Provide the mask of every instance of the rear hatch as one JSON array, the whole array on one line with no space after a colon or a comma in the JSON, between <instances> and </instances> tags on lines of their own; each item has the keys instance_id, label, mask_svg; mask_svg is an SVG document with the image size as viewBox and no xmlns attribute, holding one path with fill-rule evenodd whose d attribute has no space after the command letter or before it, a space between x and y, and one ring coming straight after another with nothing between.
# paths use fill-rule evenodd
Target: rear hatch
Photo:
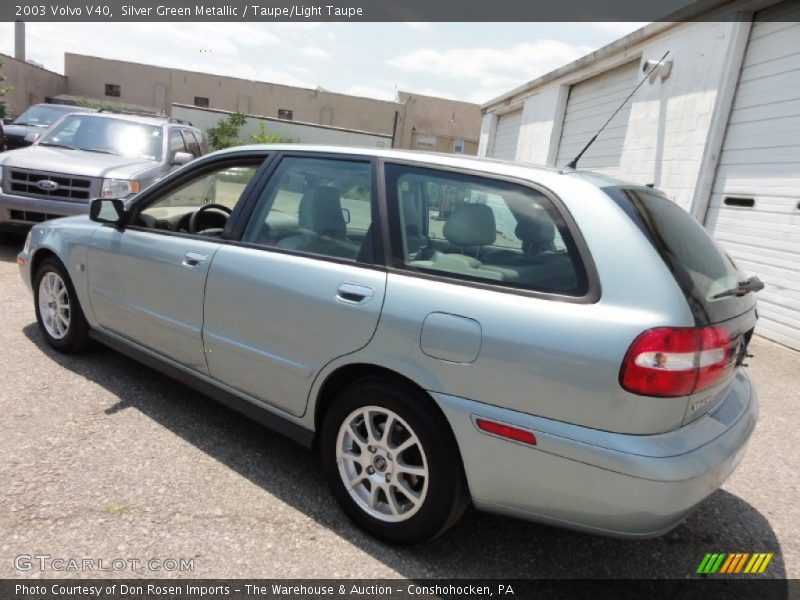
<instances>
[{"instance_id":1,"label":"rear hatch","mask_svg":"<svg viewBox=\"0 0 800 600\"><path fill-rule=\"evenodd\" d=\"M713 384L705 387L698 385L699 390L690 394L683 423L694 420L715 407L723 398L737 367L743 364L757 318L755 294L741 291L741 284L746 278L739 270L733 261L694 218L659 191L648 187L628 186L609 186L602 188L635 223L660 254L686 298L699 332L713 335L718 347L724 348L724 363L715 367Z\"/></svg>"}]
</instances>

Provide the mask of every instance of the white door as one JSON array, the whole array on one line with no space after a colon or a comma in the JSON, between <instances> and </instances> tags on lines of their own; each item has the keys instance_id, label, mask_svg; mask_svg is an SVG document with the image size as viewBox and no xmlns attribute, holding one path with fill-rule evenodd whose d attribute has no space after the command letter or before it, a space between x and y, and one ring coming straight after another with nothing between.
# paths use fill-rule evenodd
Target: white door
<instances>
[{"instance_id":1,"label":"white door","mask_svg":"<svg viewBox=\"0 0 800 600\"><path fill-rule=\"evenodd\" d=\"M757 275L767 286L758 295L760 321L757 330L761 335L800 350L800 22L800 3L784 2L756 13L725 137L706 222L707 227L748 275Z\"/></svg>"},{"instance_id":2,"label":"white door","mask_svg":"<svg viewBox=\"0 0 800 600\"><path fill-rule=\"evenodd\" d=\"M555 166L561 168L571 162L633 90L638 81L639 71L639 61L634 61L575 84L570 88ZM626 133L631 105L628 101L581 159L578 166L582 169L604 172L612 175L617 173Z\"/></svg>"},{"instance_id":3,"label":"white door","mask_svg":"<svg viewBox=\"0 0 800 600\"><path fill-rule=\"evenodd\" d=\"M503 160L514 161L516 157L518 138L520 133L522 110L517 110L499 116L493 141L489 157Z\"/></svg>"}]
</instances>

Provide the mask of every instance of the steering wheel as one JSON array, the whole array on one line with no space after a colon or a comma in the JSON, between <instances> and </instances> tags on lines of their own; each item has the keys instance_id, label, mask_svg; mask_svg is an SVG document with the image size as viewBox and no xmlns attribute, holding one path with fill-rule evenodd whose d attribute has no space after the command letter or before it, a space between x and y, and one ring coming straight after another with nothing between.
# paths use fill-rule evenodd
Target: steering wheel
<instances>
[{"instance_id":1,"label":"steering wheel","mask_svg":"<svg viewBox=\"0 0 800 600\"><path fill-rule=\"evenodd\" d=\"M188 227L190 233L195 234L199 233L197 229L198 221L200 215L210 210L217 210L224 213L229 216L232 212L231 208L221 204L215 203L206 204L201 207L191 215Z\"/></svg>"}]
</instances>

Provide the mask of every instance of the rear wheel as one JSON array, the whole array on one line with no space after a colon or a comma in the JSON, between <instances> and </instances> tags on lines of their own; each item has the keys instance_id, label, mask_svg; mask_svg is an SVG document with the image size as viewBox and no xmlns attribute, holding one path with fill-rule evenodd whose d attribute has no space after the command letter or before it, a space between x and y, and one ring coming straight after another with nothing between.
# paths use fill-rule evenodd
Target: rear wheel
<instances>
[{"instance_id":1,"label":"rear wheel","mask_svg":"<svg viewBox=\"0 0 800 600\"><path fill-rule=\"evenodd\" d=\"M44 259L36 272L33 286L36 315L39 328L48 344L59 351L70 353L82 351L89 345L89 328L66 270L60 261L53 257Z\"/></svg>"},{"instance_id":2,"label":"rear wheel","mask_svg":"<svg viewBox=\"0 0 800 600\"><path fill-rule=\"evenodd\" d=\"M367 379L355 383L340 393L328 411L323 422L321 444L325 471L335 497L346 513L367 532L385 541L397 544L415 544L434 538L455 523L469 504L467 490L457 446L447 422L423 393L409 386L382 379Z\"/></svg>"}]
</instances>

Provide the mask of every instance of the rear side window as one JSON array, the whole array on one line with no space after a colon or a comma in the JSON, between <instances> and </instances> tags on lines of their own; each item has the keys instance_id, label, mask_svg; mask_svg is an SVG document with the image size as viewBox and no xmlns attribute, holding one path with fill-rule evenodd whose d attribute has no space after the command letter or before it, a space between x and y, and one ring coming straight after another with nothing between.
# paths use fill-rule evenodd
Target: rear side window
<instances>
[{"instance_id":1,"label":"rear side window","mask_svg":"<svg viewBox=\"0 0 800 600\"><path fill-rule=\"evenodd\" d=\"M458 173L388 163L386 167L387 194L390 210L393 255L397 266L438 275L540 292L580 297L588 292L587 274L573 239L562 217L547 197L537 191L512 183Z\"/></svg>"},{"instance_id":2,"label":"rear side window","mask_svg":"<svg viewBox=\"0 0 800 600\"><path fill-rule=\"evenodd\" d=\"M630 188L611 187L603 189L633 220L660 253L682 290L689 300L696 317L705 322L715 322L736 316L752 307L752 298L716 297L721 293L734 287L744 278L733 262L702 226L684 210L659 192L646 188Z\"/></svg>"}]
</instances>

